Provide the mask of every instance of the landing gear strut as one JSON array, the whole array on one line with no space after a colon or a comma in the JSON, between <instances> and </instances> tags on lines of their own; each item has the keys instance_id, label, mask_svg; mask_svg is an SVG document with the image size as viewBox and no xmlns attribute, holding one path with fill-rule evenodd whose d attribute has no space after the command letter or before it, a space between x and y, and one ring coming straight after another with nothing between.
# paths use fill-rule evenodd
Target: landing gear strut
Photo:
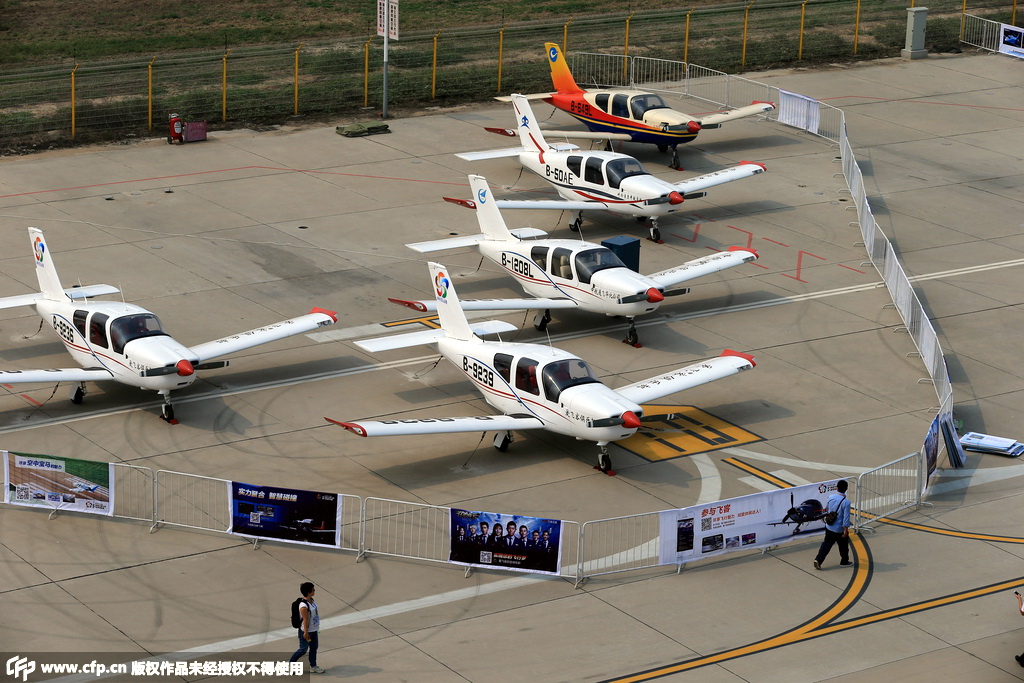
<instances>
[{"instance_id":1,"label":"landing gear strut","mask_svg":"<svg viewBox=\"0 0 1024 683\"><path fill-rule=\"evenodd\" d=\"M635 324L633 319L629 319L629 327L626 338L623 342L635 348L642 348L642 344L639 343L638 336L636 329Z\"/></svg>"},{"instance_id":2,"label":"landing gear strut","mask_svg":"<svg viewBox=\"0 0 1024 683\"><path fill-rule=\"evenodd\" d=\"M672 146L672 158L669 164L669 167L675 170L683 170L680 163L678 155L676 146Z\"/></svg>"},{"instance_id":3,"label":"landing gear strut","mask_svg":"<svg viewBox=\"0 0 1024 683\"><path fill-rule=\"evenodd\" d=\"M542 313L538 313L534 319L534 328L542 332L546 329L547 325L551 320L550 310L546 310Z\"/></svg>"},{"instance_id":4,"label":"landing gear strut","mask_svg":"<svg viewBox=\"0 0 1024 683\"><path fill-rule=\"evenodd\" d=\"M650 235L649 239L654 242L659 244L663 244L663 242L656 217L650 217ZM647 220L647 217L643 216L638 216L637 221L644 224Z\"/></svg>"},{"instance_id":5,"label":"landing gear strut","mask_svg":"<svg viewBox=\"0 0 1024 683\"><path fill-rule=\"evenodd\" d=\"M170 400L169 392L161 392L165 403L163 404L161 418L170 424L174 425L179 423L174 416L174 410Z\"/></svg>"},{"instance_id":6,"label":"landing gear strut","mask_svg":"<svg viewBox=\"0 0 1024 683\"><path fill-rule=\"evenodd\" d=\"M583 217L582 210L577 215L577 216L570 224L570 230L574 232L580 232L582 227Z\"/></svg>"},{"instance_id":7,"label":"landing gear strut","mask_svg":"<svg viewBox=\"0 0 1024 683\"><path fill-rule=\"evenodd\" d=\"M73 388L69 396L70 401L74 404L81 404L87 392L84 382L80 382L78 386Z\"/></svg>"},{"instance_id":8,"label":"landing gear strut","mask_svg":"<svg viewBox=\"0 0 1024 683\"><path fill-rule=\"evenodd\" d=\"M505 452L513 440L512 433L507 431L508 432L496 434L493 444L496 449L500 452Z\"/></svg>"},{"instance_id":9,"label":"landing gear strut","mask_svg":"<svg viewBox=\"0 0 1024 683\"><path fill-rule=\"evenodd\" d=\"M612 468L611 460L606 445L599 443L598 464L594 467L607 475L612 476L616 474Z\"/></svg>"}]
</instances>

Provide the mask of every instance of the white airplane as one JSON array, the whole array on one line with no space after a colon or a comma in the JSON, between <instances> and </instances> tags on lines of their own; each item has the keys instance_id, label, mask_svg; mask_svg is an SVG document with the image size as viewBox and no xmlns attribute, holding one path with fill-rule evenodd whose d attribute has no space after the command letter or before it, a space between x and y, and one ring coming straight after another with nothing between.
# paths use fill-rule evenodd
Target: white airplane
<instances>
[{"instance_id":1,"label":"white airplane","mask_svg":"<svg viewBox=\"0 0 1024 683\"><path fill-rule=\"evenodd\" d=\"M518 281L527 294L536 298L477 300L461 301L464 310L540 310L534 321L535 328L542 331L551 319L550 310L576 308L606 315L626 317L630 324L625 342L635 347L640 346L634 320L634 316L655 311L666 297L688 293L688 288L665 291L671 286L699 277L750 262L758 258L757 251L737 247L689 261L681 265L650 275L642 275L626 267L615 253L606 247L581 240L550 239L530 240L525 238L546 235L543 231L530 228L509 231L484 177L471 174L469 180L481 233L474 235L408 244L409 248L421 253L472 246ZM389 300L421 312L437 311L437 302L432 300L410 301L393 298Z\"/></svg>"},{"instance_id":2,"label":"white airplane","mask_svg":"<svg viewBox=\"0 0 1024 683\"><path fill-rule=\"evenodd\" d=\"M430 262L431 283L435 291L441 328L356 342L363 349L374 352L436 342L441 355L457 366L500 414L486 416L403 419L355 422L324 419L362 437L497 431L493 446L503 452L512 441L512 430L543 429L597 443L599 448L598 469L612 474L607 443L631 437L640 425L643 410L640 404L755 367L753 356L729 350L719 356L614 390L602 383L585 361L566 351L539 344L483 341L467 321L450 276L442 265ZM500 322L491 326L491 332L513 330L514 326Z\"/></svg>"},{"instance_id":3,"label":"white airplane","mask_svg":"<svg viewBox=\"0 0 1024 683\"><path fill-rule=\"evenodd\" d=\"M583 210L604 210L633 216L642 221L651 220L650 240L662 242L657 222L659 218L678 211L685 199L706 196L704 190L717 185L762 173L767 169L763 163L744 161L738 165L676 183L672 183L649 173L637 159L627 155L609 151L584 151L569 143L549 144L545 139L526 96L515 94L510 96L516 115L516 130L490 128L486 130L512 137L519 136L522 147L456 154L460 158L469 161L516 156L523 166L538 175L553 186L562 200L498 200L498 207L505 209L544 209L573 210L578 212L570 227L575 231L581 230Z\"/></svg>"},{"instance_id":4,"label":"white airplane","mask_svg":"<svg viewBox=\"0 0 1024 683\"><path fill-rule=\"evenodd\" d=\"M164 399L162 418L176 425L170 391L191 385L196 380L196 371L225 367L229 362L211 359L332 324L338 319L334 312L315 308L308 314L224 338L187 347L170 337L155 314L136 305L112 301L92 301L89 297L118 293L118 289L106 284L64 289L61 284L42 230L30 226L28 230L34 256L40 293L0 299L0 309L30 305L56 333L80 368L0 371L0 383L23 383L78 382L70 397L73 403L80 404L86 393L85 381L107 380L158 392Z\"/></svg>"},{"instance_id":5,"label":"white airplane","mask_svg":"<svg viewBox=\"0 0 1024 683\"><path fill-rule=\"evenodd\" d=\"M81 493L92 492L96 492L100 487L99 483L91 486L78 482L72 487L65 486L69 491Z\"/></svg>"}]
</instances>

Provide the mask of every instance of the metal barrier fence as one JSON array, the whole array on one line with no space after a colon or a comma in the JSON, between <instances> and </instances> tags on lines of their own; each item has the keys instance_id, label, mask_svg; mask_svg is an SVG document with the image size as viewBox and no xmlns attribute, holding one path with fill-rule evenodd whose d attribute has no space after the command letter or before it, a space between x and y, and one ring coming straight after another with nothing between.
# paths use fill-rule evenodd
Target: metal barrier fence
<instances>
[{"instance_id":1,"label":"metal barrier fence","mask_svg":"<svg viewBox=\"0 0 1024 683\"><path fill-rule=\"evenodd\" d=\"M113 478L112 489L115 493L114 500L113 516L128 519L152 522L155 518L155 508L154 491L155 479L152 469L121 463L113 463Z\"/></svg>"},{"instance_id":2,"label":"metal barrier fence","mask_svg":"<svg viewBox=\"0 0 1024 683\"><path fill-rule=\"evenodd\" d=\"M152 531L164 525L225 532L231 527L230 481L221 479L165 470L156 472L155 485L155 507Z\"/></svg>"},{"instance_id":3,"label":"metal barrier fence","mask_svg":"<svg viewBox=\"0 0 1024 683\"><path fill-rule=\"evenodd\" d=\"M582 525L579 566L577 573L580 580L596 576L659 566L660 512L654 512L621 517L589 521Z\"/></svg>"},{"instance_id":4,"label":"metal barrier fence","mask_svg":"<svg viewBox=\"0 0 1024 683\"><path fill-rule=\"evenodd\" d=\"M993 52L998 52L1001 41L1001 27L1000 23L970 14L964 14L960 41L964 43L975 47Z\"/></svg>"},{"instance_id":5,"label":"metal barrier fence","mask_svg":"<svg viewBox=\"0 0 1024 683\"><path fill-rule=\"evenodd\" d=\"M923 486L923 457L919 451L858 475L856 489L857 493L854 520L854 531L870 530L869 523L921 504L921 497Z\"/></svg>"}]
</instances>

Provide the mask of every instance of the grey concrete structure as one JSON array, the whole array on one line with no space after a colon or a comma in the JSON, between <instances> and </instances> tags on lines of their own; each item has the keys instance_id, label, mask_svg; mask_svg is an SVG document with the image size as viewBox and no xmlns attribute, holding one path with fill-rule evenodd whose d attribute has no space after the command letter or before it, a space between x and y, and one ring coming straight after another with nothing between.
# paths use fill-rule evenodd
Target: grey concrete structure
<instances>
[{"instance_id":1,"label":"grey concrete structure","mask_svg":"<svg viewBox=\"0 0 1024 683\"><path fill-rule=\"evenodd\" d=\"M156 313L183 344L197 343L323 307L343 313L334 329L250 350L174 398L179 425L161 422L158 397L115 384L97 385L78 407L50 387L6 386L0 396L0 448L118 462L265 484L584 521L696 504L756 492L768 484L722 461L734 456L794 484L856 474L918 449L937 402L909 338L865 257L834 148L811 136L769 122L741 121L702 135L680 153L686 175L750 160L766 162L769 173L721 187L661 224L665 245L642 244L641 269L652 272L734 244L757 248L759 261L693 283L693 291L640 322L641 350L622 345L623 321L559 314L549 328L555 343L586 358L611 386L625 384L732 348L756 355L756 370L666 399L665 404L694 405L762 437L759 443L654 463L613 446L616 478L595 471L595 446L543 433L523 434L502 454L475 435L359 440L322 419L484 414L486 407L459 375L424 348L366 355L349 340L386 332L378 323L408 317L385 298L427 296L426 261L403 244L477 231L474 215L439 199L467 193L466 173L485 174L499 196L545 188L507 159L470 164L452 153L502 146L483 126L511 124L509 107L493 103L390 121L392 134L348 139L326 126L212 133L207 142L171 147L161 139L0 159L0 297L35 291L25 226L44 228L65 284L108 282ZM899 516L922 529L886 525L856 541L856 569L812 568L817 539L798 540L766 554L741 554L695 563L678 574L667 568L595 578L577 589L563 580L448 566L269 543L165 526L151 535L146 524L0 506L0 649L12 653L291 652L295 642L284 615L302 580L314 581L325 625L319 657L328 678L374 681L569 681L617 679L698 659L701 667L670 674L677 681L1015 680L1024 674L1012 656L1024 650L1024 625L1011 591L1024 583L1019 462L971 453L965 471L940 470L927 507ZM1016 362L1024 332L1024 112L1021 63L1001 56L933 56L922 61L893 60L832 69L776 71L752 77L844 108L878 222L895 244L948 353L957 415L968 429L1020 438L1023 374ZM70 360L28 309L0 310L0 365L4 370L69 366ZM464 250L435 256L455 274L462 297L511 296L514 283ZM647 232L630 218L598 213L584 221L586 239ZM506 221L568 236L566 215L506 211ZM626 146L659 176L679 177L653 147ZM522 314L502 317L523 326L522 339L541 339Z\"/></svg>"}]
</instances>

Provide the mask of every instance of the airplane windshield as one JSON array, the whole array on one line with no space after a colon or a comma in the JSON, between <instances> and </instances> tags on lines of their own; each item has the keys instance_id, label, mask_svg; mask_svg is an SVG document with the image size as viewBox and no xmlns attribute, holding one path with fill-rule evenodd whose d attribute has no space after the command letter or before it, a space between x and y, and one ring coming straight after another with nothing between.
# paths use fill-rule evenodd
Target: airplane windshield
<instances>
[{"instance_id":1,"label":"airplane windshield","mask_svg":"<svg viewBox=\"0 0 1024 683\"><path fill-rule=\"evenodd\" d=\"M606 173L609 186L616 189L620 187L621 181L629 177L640 175L648 175L648 173L639 161L632 157L614 159L608 162L606 168Z\"/></svg>"},{"instance_id":2,"label":"airplane windshield","mask_svg":"<svg viewBox=\"0 0 1024 683\"><path fill-rule=\"evenodd\" d=\"M544 367L542 374L542 382L546 398L551 401L557 401L562 391L574 386L599 382L590 367L581 359L569 359L553 362Z\"/></svg>"},{"instance_id":3,"label":"airplane windshield","mask_svg":"<svg viewBox=\"0 0 1024 683\"><path fill-rule=\"evenodd\" d=\"M139 313L120 317L110 322L110 336L113 343L113 350L118 353L123 353L124 346L129 342L142 337L166 335L158 318L153 313Z\"/></svg>"},{"instance_id":4,"label":"airplane windshield","mask_svg":"<svg viewBox=\"0 0 1024 683\"><path fill-rule=\"evenodd\" d=\"M625 265L613 251L603 247L580 251L575 258L576 270L578 278L581 283L589 284L592 277L596 272L610 268L625 267Z\"/></svg>"},{"instance_id":5,"label":"airplane windshield","mask_svg":"<svg viewBox=\"0 0 1024 683\"><path fill-rule=\"evenodd\" d=\"M646 112L654 109L668 108L663 99L659 96L655 94L645 94L633 97L630 103L632 114L634 119L641 120Z\"/></svg>"}]
</instances>

